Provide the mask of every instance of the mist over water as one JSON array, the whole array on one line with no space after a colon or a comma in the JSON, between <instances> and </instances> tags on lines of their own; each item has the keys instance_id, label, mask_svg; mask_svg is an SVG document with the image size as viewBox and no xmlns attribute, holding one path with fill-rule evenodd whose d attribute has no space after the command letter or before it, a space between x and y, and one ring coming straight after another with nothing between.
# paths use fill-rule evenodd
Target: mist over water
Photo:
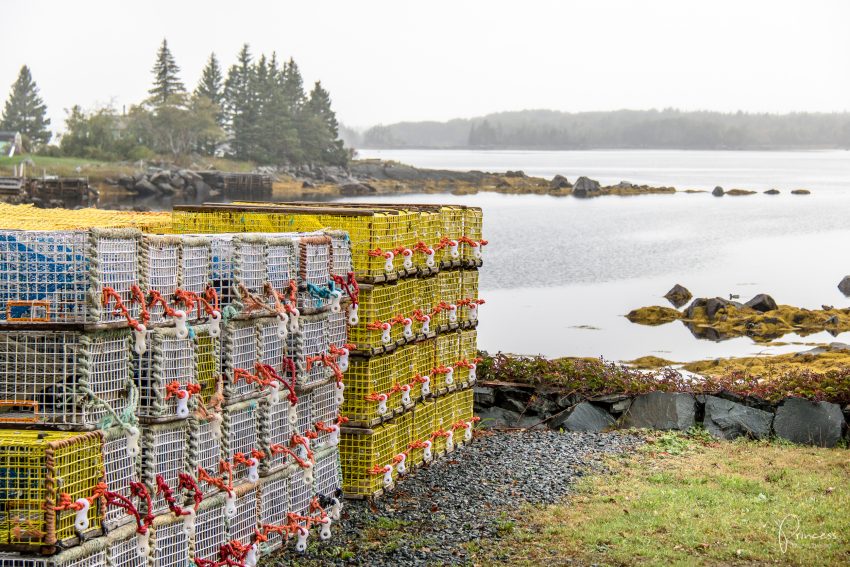
<instances>
[{"instance_id":1,"label":"mist over water","mask_svg":"<svg viewBox=\"0 0 850 567\"><path fill-rule=\"evenodd\" d=\"M381 196L372 200L433 203L450 202L481 206L484 210L484 235L489 241L481 274L481 293L488 303L481 309L480 345L484 350L555 356L600 356L621 361L652 353L678 362L709 357L785 352L810 348L802 345L765 347L743 338L716 343L697 339L679 322L653 328L632 324L622 316L635 307L667 304L662 295L677 282L689 288L695 297L740 295L742 302L763 291L782 303L818 309L822 304L845 306L850 302L835 287L850 268L845 249L850 240L850 152L469 152L404 150L362 153L425 167L500 171L522 169L528 174L549 177L559 172L572 180L583 173L608 184L623 179L633 182L696 188L778 188L783 194L717 198L705 193L579 199L532 195L421 195ZM783 341L825 342L850 340L850 336L821 333L803 338L786 335ZM790 195L790 188L811 188L811 196ZM616 173L601 174L609 164Z\"/></svg>"}]
</instances>

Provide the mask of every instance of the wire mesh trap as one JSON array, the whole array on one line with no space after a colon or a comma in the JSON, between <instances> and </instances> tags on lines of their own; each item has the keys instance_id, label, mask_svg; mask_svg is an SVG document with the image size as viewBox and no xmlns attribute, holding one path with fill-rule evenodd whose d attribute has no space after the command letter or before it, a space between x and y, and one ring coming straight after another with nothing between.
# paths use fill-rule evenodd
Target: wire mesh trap
<instances>
[{"instance_id":1,"label":"wire mesh trap","mask_svg":"<svg viewBox=\"0 0 850 567\"><path fill-rule=\"evenodd\" d=\"M0 567L107 567L106 550L106 538L97 538L83 543L80 545L51 556L27 556L9 553L0 554Z\"/></svg>"},{"instance_id":2,"label":"wire mesh trap","mask_svg":"<svg viewBox=\"0 0 850 567\"><path fill-rule=\"evenodd\" d=\"M261 525L282 525L286 523L286 517L290 509L290 478L294 471L291 467L283 470L263 479L259 487L259 513ZM266 543L268 552L281 548L284 543L282 534L271 532Z\"/></svg>"},{"instance_id":3,"label":"wire mesh trap","mask_svg":"<svg viewBox=\"0 0 850 567\"><path fill-rule=\"evenodd\" d=\"M139 429L134 428L115 426L103 432L103 447L104 479L109 490L116 493L125 498L130 499L130 483L136 481L140 478L140 473L137 469L136 456L131 451L131 445L139 442L135 436ZM133 521L133 516L116 507L106 507L103 523L108 532Z\"/></svg>"},{"instance_id":4,"label":"wire mesh trap","mask_svg":"<svg viewBox=\"0 0 850 567\"><path fill-rule=\"evenodd\" d=\"M205 293L210 273L210 264L211 246L208 238L170 235L145 235L141 242L141 259L140 264L147 293L153 292L165 298L171 298L179 289L197 294ZM164 305L157 303L149 308L150 320L151 324L161 324L167 322ZM189 321L195 320L198 311L191 310L186 313Z\"/></svg>"},{"instance_id":5,"label":"wire mesh trap","mask_svg":"<svg viewBox=\"0 0 850 567\"><path fill-rule=\"evenodd\" d=\"M154 567L184 567L189 559L190 536L185 527L184 519L175 517L171 514L157 517L153 524L150 539L150 556L148 564Z\"/></svg>"},{"instance_id":6,"label":"wire mesh trap","mask_svg":"<svg viewBox=\"0 0 850 567\"><path fill-rule=\"evenodd\" d=\"M343 428L339 448L341 467L343 477L343 490L346 496L361 497L373 496L383 490L392 486L392 466L388 477L384 468L391 464L396 446L396 427L391 421L370 429Z\"/></svg>"},{"instance_id":7,"label":"wire mesh trap","mask_svg":"<svg viewBox=\"0 0 850 567\"><path fill-rule=\"evenodd\" d=\"M11 331L0 333L0 423L37 424L93 428L106 416L116 416L135 409L131 406L130 355L130 330L111 330L87 333L79 331Z\"/></svg>"},{"instance_id":8,"label":"wire mesh trap","mask_svg":"<svg viewBox=\"0 0 850 567\"><path fill-rule=\"evenodd\" d=\"M97 485L103 478L102 434L98 432L75 433L42 431L20 431L2 430L0 434L0 479L0 506L4 512L0 526L0 549L51 552L58 548L78 544L79 538L75 525L76 512L72 510L55 510L62 494L67 494L72 501L93 496ZM103 512L102 502L96 501L85 514L89 524L81 534L85 537L95 535L101 531Z\"/></svg>"},{"instance_id":9,"label":"wire mesh trap","mask_svg":"<svg viewBox=\"0 0 850 567\"><path fill-rule=\"evenodd\" d=\"M195 336L180 337L176 328L156 328L146 331L148 347L142 355L137 357L136 383L139 391L139 407L137 412L140 418L156 421L183 419L189 416L191 396L200 392L198 377L197 331Z\"/></svg>"},{"instance_id":10,"label":"wire mesh trap","mask_svg":"<svg viewBox=\"0 0 850 567\"><path fill-rule=\"evenodd\" d=\"M259 474L260 458L253 455L261 450L258 433L258 400L249 400L225 407L223 411L222 432L222 445L226 460L232 467L234 484L249 482L255 482L256 478L250 478Z\"/></svg>"},{"instance_id":11,"label":"wire mesh trap","mask_svg":"<svg viewBox=\"0 0 850 567\"><path fill-rule=\"evenodd\" d=\"M157 493L157 477L161 476L168 485L174 489L176 494L180 492L177 488L180 473L194 474L197 464L190 462L189 456L191 419L161 424L149 425L142 428L141 441L141 471L142 481L151 495L154 514L160 514L168 510L168 504L163 495Z\"/></svg>"},{"instance_id":12,"label":"wire mesh trap","mask_svg":"<svg viewBox=\"0 0 850 567\"><path fill-rule=\"evenodd\" d=\"M204 499L196 513L195 524L194 547L192 551L192 559L218 560L221 547L228 541L224 496L220 494L213 497Z\"/></svg>"},{"instance_id":13,"label":"wire mesh trap","mask_svg":"<svg viewBox=\"0 0 850 567\"><path fill-rule=\"evenodd\" d=\"M392 354L366 358L352 358L345 374L345 396L340 412L353 423L365 425L371 425L384 418L392 415L396 408L400 406L401 396L393 393L395 366Z\"/></svg>"},{"instance_id":14,"label":"wire mesh trap","mask_svg":"<svg viewBox=\"0 0 850 567\"><path fill-rule=\"evenodd\" d=\"M287 467L290 463L288 453L280 451L274 451L272 447L286 446L291 439L295 429L291 421L292 406L287 398L283 397L276 403L268 397L259 399L257 412L258 426L258 440L260 449L267 457L262 460L260 472L264 475L275 473ZM296 413L306 406L305 397L300 397L295 407Z\"/></svg>"},{"instance_id":15,"label":"wire mesh trap","mask_svg":"<svg viewBox=\"0 0 850 567\"><path fill-rule=\"evenodd\" d=\"M327 364L323 357L327 356L329 351L328 334L328 313L320 313L300 317L299 330L291 333L287 336L287 352L294 362L297 370L296 385L300 388L305 389L326 381L332 372L332 368Z\"/></svg>"},{"instance_id":16,"label":"wire mesh trap","mask_svg":"<svg viewBox=\"0 0 850 567\"><path fill-rule=\"evenodd\" d=\"M103 290L110 289L129 307L131 315L135 316L139 308L132 304L134 287L140 286L139 265L139 243L142 233L135 229L93 229L85 231L0 231L0 324L93 324L118 323L125 320L123 314L102 306Z\"/></svg>"}]
</instances>

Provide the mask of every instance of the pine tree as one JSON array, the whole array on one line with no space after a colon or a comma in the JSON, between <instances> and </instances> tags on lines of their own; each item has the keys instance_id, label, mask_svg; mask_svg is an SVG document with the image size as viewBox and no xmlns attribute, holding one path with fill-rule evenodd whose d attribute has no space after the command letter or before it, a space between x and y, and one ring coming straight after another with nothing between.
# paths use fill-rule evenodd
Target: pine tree
<instances>
[{"instance_id":1,"label":"pine tree","mask_svg":"<svg viewBox=\"0 0 850 567\"><path fill-rule=\"evenodd\" d=\"M47 128L51 122L46 116L46 106L39 95L39 90L31 75L29 68L25 64L21 69L17 79L12 87L9 98L6 102L0 122L0 129L18 131L29 140L36 144L46 144L51 139L51 133Z\"/></svg>"},{"instance_id":2,"label":"pine tree","mask_svg":"<svg viewBox=\"0 0 850 567\"><path fill-rule=\"evenodd\" d=\"M344 165L347 160L347 154L339 137L339 125L331 106L330 94L322 87L320 82L316 82L305 105L301 122L303 130L301 133L302 145L307 160L338 165Z\"/></svg>"},{"instance_id":3,"label":"pine tree","mask_svg":"<svg viewBox=\"0 0 850 567\"><path fill-rule=\"evenodd\" d=\"M166 39L163 39L162 43L158 51L156 61L152 71L154 75L154 86L148 91L151 96L151 101L155 106L159 107L168 103L170 97L176 94L185 92L185 87L178 77L180 69L177 65L173 56L168 47Z\"/></svg>"},{"instance_id":4,"label":"pine tree","mask_svg":"<svg viewBox=\"0 0 850 567\"><path fill-rule=\"evenodd\" d=\"M200 96L204 96L217 105L223 104L223 74L218 60L215 53L211 53L207 63L202 72L201 78L195 90L195 95Z\"/></svg>"},{"instance_id":5,"label":"pine tree","mask_svg":"<svg viewBox=\"0 0 850 567\"><path fill-rule=\"evenodd\" d=\"M314 87L310 93L307 103L307 107L312 114L322 119L334 139L338 138L339 125L334 112L331 107L330 93L321 86L321 82L317 81L314 85Z\"/></svg>"}]
</instances>

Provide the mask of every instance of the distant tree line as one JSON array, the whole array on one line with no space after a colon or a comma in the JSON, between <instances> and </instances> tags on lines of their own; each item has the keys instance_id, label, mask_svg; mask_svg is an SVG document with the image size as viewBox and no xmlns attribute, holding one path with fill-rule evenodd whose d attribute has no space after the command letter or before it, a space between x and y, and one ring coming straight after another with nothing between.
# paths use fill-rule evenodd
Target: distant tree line
<instances>
[{"instance_id":1,"label":"distant tree line","mask_svg":"<svg viewBox=\"0 0 850 567\"><path fill-rule=\"evenodd\" d=\"M691 112L667 109L663 110L570 113L542 110L497 113L474 119L462 119L445 122L405 122L370 128L357 140L346 132L346 138L362 147L404 148L561 149L717 149L850 148L850 113L808 113L776 114Z\"/></svg>"},{"instance_id":2,"label":"distant tree line","mask_svg":"<svg viewBox=\"0 0 850 567\"><path fill-rule=\"evenodd\" d=\"M215 54L211 54L194 91L189 92L180 78L180 69L164 39L152 68L153 82L147 99L122 114L110 105L87 112L77 105L67 110L66 127L57 146L47 146L51 136L47 111L29 69L23 67L6 103L0 122L0 129L21 131L31 149L54 154L104 160L145 159L156 156L217 155L275 165L310 163L344 165L350 156L339 135L339 128L328 91L317 81L308 95L305 91L300 70L293 59L280 63L275 54L254 59L247 44L239 51L237 62L225 74Z\"/></svg>"}]
</instances>

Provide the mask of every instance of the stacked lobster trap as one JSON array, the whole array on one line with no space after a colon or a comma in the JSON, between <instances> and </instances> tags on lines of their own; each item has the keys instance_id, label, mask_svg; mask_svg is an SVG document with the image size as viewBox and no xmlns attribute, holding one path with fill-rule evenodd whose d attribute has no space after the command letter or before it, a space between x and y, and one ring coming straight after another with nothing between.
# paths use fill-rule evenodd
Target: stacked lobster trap
<instances>
[{"instance_id":1,"label":"stacked lobster trap","mask_svg":"<svg viewBox=\"0 0 850 567\"><path fill-rule=\"evenodd\" d=\"M280 230L318 231L331 229L347 233L354 277L334 276L339 289L354 290L348 307L349 333L344 352L350 357L345 375L345 394L341 412L348 422L341 428L340 447L344 495L351 497L372 497L393 486L399 474L448 452L472 436L472 385L476 379L477 351L476 331L479 307L485 302L478 295L478 270L486 241L481 239L482 213L478 207L422 205L236 203L232 204L176 207L173 213L175 233L243 231L254 234Z\"/></svg>"},{"instance_id":2,"label":"stacked lobster trap","mask_svg":"<svg viewBox=\"0 0 850 567\"><path fill-rule=\"evenodd\" d=\"M153 235L134 228L113 229L91 226L85 214L72 229L75 212L68 211L59 230L0 230L0 550L0 562L105 565L114 566L241 563L249 566L263 552L292 539L303 548L312 528L325 540L340 510L341 482L339 451L342 374L348 363L348 292L355 290L349 240L344 233L332 231ZM264 507L264 497L274 492L275 508Z\"/></svg>"}]
</instances>

